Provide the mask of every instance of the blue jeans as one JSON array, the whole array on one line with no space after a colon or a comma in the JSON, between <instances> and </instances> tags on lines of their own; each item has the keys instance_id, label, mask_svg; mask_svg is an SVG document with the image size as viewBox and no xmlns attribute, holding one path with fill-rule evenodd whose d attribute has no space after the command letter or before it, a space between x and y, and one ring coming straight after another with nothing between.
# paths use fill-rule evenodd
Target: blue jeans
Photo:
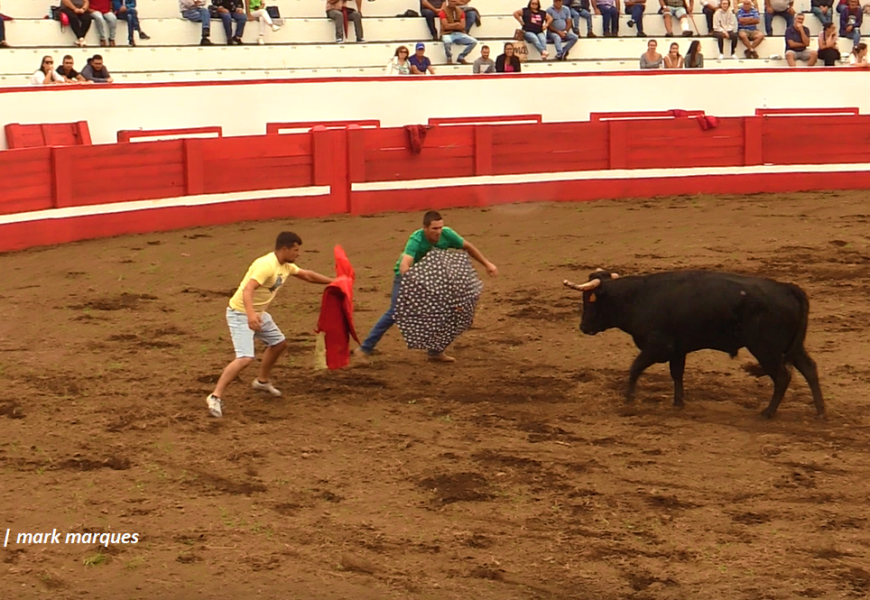
<instances>
[{"instance_id":1,"label":"blue jeans","mask_svg":"<svg viewBox=\"0 0 870 600\"><path fill-rule=\"evenodd\" d=\"M811 11L823 25L824 25L833 21L834 8L829 6L827 14L823 14L819 7L812 7Z\"/></svg>"},{"instance_id":2,"label":"blue jeans","mask_svg":"<svg viewBox=\"0 0 870 600\"><path fill-rule=\"evenodd\" d=\"M477 10L472 7L465 6L461 6L460 9L465 13L466 21L466 33L470 33L471 28L475 25L480 25L479 14Z\"/></svg>"},{"instance_id":3,"label":"blue jeans","mask_svg":"<svg viewBox=\"0 0 870 600\"><path fill-rule=\"evenodd\" d=\"M765 25L767 36L773 36L772 27L772 21L775 16L779 16L785 19L786 23L786 28L793 27L794 15L789 14L787 11L778 11L771 13L767 13L766 10L764 14L765 20Z\"/></svg>"},{"instance_id":4,"label":"blue jeans","mask_svg":"<svg viewBox=\"0 0 870 600\"><path fill-rule=\"evenodd\" d=\"M361 345L361 349L367 354L370 354L383 336L392 326L395 323L394 314L396 302L400 291L401 276L397 274L394 278L391 294L390 305L388 309L380 318L371 330L368 336Z\"/></svg>"},{"instance_id":5,"label":"blue jeans","mask_svg":"<svg viewBox=\"0 0 870 600\"><path fill-rule=\"evenodd\" d=\"M232 21L236 20L236 26L235 37L241 38L243 36L245 27L247 21L247 17L245 13L231 12L233 13L220 13L227 39L228 42L233 38L232 29Z\"/></svg>"},{"instance_id":6,"label":"blue jeans","mask_svg":"<svg viewBox=\"0 0 870 600\"><path fill-rule=\"evenodd\" d=\"M137 31L141 32L138 16L138 12L136 8L127 8L125 12L118 14L123 18L125 18L128 25L128 40L131 44L134 40L134 32Z\"/></svg>"},{"instance_id":7,"label":"blue jeans","mask_svg":"<svg viewBox=\"0 0 870 600\"><path fill-rule=\"evenodd\" d=\"M2 18L0 18L0 42L5 41L5 24Z\"/></svg>"},{"instance_id":8,"label":"blue jeans","mask_svg":"<svg viewBox=\"0 0 870 600\"><path fill-rule=\"evenodd\" d=\"M580 9L569 7L574 26L574 32L579 35L579 20L581 17L587 21L587 34L592 32L592 15L588 10L581 8Z\"/></svg>"},{"instance_id":9,"label":"blue jeans","mask_svg":"<svg viewBox=\"0 0 870 600\"><path fill-rule=\"evenodd\" d=\"M565 43L563 47L563 39L557 34L553 32L549 32L549 40L555 45L557 56L557 58L561 58L570 51L573 46L578 41L579 37L570 30L566 30L566 35L564 39Z\"/></svg>"},{"instance_id":10,"label":"blue jeans","mask_svg":"<svg viewBox=\"0 0 870 600\"><path fill-rule=\"evenodd\" d=\"M546 51L546 36L544 32L538 33L538 34L527 31L524 31L524 37L527 42L533 44L540 54Z\"/></svg>"},{"instance_id":11,"label":"blue jeans","mask_svg":"<svg viewBox=\"0 0 870 600\"><path fill-rule=\"evenodd\" d=\"M840 36L846 39L851 39L853 42L853 47L859 43L861 38L860 28L854 26L852 32L847 32L844 30L840 32Z\"/></svg>"},{"instance_id":12,"label":"blue jeans","mask_svg":"<svg viewBox=\"0 0 870 600\"><path fill-rule=\"evenodd\" d=\"M619 13L615 6L607 6L597 5L602 15L603 31L605 35L609 33L615 35L618 33L619 25Z\"/></svg>"},{"instance_id":13,"label":"blue jeans","mask_svg":"<svg viewBox=\"0 0 870 600\"><path fill-rule=\"evenodd\" d=\"M626 14L631 16L631 18L636 24L637 30L639 34L644 34L643 23L643 17L645 9L645 4L636 4L626 9Z\"/></svg>"},{"instance_id":14,"label":"blue jeans","mask_svg":"<svg viewBox=\"0 0 870 600\"><path fill-rule=\"evenodd\" d=\"M181 13L184 19L194 22L202 22L202 33L203 37L208 37L210 30L210 14L208 8L202 8L198 9L194 9L186 10Z\"/></svg>"},{"instance_id":15,"label":"blue jeans","mask_svg":"<svg viewBox=\"0 0 870 600\"><path fill-rule=\"evenodd\" d=\"M473 49L477 44L477 40L465 33L457 32L442 35L442 40L448 61L452 61L452 45L456 44L465 46L465 48L457 58L460 61L464 59Z\"/></svg>"}]
</instances>

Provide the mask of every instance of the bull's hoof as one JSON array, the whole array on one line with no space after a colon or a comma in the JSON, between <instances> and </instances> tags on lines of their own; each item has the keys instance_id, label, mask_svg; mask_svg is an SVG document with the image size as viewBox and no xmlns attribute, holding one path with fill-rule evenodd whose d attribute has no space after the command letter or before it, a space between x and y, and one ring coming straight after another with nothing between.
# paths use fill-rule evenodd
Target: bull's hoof
<instances>
[{"instance_id":1,"label":"bull's hoof","mask_svg":"<svg viewBox=\"0 0 870 600\"><path fill-rule=\"evenodd\" d=\"M675 402L673 403L673 407L676 409L682 409L685 407L685 403L681 401L679 402Z\"/></svg>"},{"instance_id":2,"label":"bull's hoof","mask_svg":"<svg viewBox=\"0 0 870 600\"><path fill-rule=\"evenodd\" d=\"M635 400L634 396L625 396L624 399L624 404L629 405L630 405L634 404L634 400Z\"/></svg>"},{"instance_id":3,"label":"bull's hoof","mask_svg":"<svg viewBox=\"0 0 870 600\"><path fill-rule=\"evenodd\" d=\"M816 419L822 421L827 421L827 416L825 412L821 412L816 414Z\"/></svg>"},{"instance_id":4,"label":"bull's hoof","mask_svg":"<svg viewBox=\"0 0 870 600\"><path fill-rule=\"evenodd\" d=\"M772 419L777 411L769 409L766 409L761 412L761 416L762 416L767 419Z\"/></svg>"}]
</instances>

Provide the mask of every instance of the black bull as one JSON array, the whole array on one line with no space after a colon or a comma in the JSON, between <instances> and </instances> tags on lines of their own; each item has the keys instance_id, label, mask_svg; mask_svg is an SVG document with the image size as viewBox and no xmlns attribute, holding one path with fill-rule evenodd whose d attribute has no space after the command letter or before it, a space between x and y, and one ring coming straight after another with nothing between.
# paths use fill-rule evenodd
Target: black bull
<instances>
[{"instance_id":1,"label":"black bull","mask_svg":"<svg viewBox=\"0 0 870 600\"><path fill-rule=\"evenodd\" d=\"M762 278L720 272L691 270L664 272L647 275L620 277L615 273L599 270L591 274L587 283L577 285L565 280L564 285L583 291L583 310L580 327L584 334L593 335L615 327L631 335L640 352L630 368L626 402L633 401L638 378L650 365L668 362L674 385L674 406L683 406L683 378L686 354L703 349L719 350L735 357L740 349L745 347L753 354L763 372L774 381L773 397L762 414L769 418L774 416L791 380L790 366L794 366L809 383L818 417L824 415L825 407L815 363L804 348L810 303L804 291L795 285Z\"/></svg>"}]
</instances>

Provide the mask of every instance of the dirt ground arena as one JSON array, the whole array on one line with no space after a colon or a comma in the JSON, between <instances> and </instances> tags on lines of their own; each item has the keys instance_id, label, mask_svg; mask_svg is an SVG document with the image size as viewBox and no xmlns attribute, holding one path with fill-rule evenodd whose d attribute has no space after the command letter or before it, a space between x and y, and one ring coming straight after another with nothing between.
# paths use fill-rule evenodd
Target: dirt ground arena
<instances>
[{"instance_id":1,"label":"dirt ground arena","mask_svg":"<svg viewBox=\"0 0 870 600\"><path fill-rule=\"evenodd\" d=\"M322 288L292 279L280 292L271 311L289 339L289 351L275 370L275 383L286 395L274 400L250 389L253 367L227 390L223 420L208 417L205 398L233 353L224 319L225 304L251 260L268 251L278 230L293 229L304 238L301 266L333 274L332 245L342 243L358 272L355 320L362 337L387 306L392 266L422 213L255 223L95 241L0 256L0 382L0 528L13 532L0 564L0 590L5 598L180 599L199 598L503 600L548 599L614 600L864 598L870 595L870 453L868 303L870 288L870 210L865 192L677 198L557 205L521 205L445 211L446 222L476 244L501 270L499 278L488 278L475 325L452 346L456 364L429 364L421 353L406 350L396 328L386 336L371 366L327 373L313 371L314 333ZM758 416L772 393L772 384L742 370L752 357L702 352L688 357L685 410L674 410L667 366L655 366L641 379L635 408L623 408L621 394L635 349L628 335L614 330L590 338L579 333L579 294L560 286L565 277L582 281L598 265L626 274L693 266L767 275L802 284L812 299L807 349L818 363L829 419L815 420L808 386L797 373L774 421ZM17 545L15 534L52 531L139 533L136 545Z\"/></svg>"}]
</instances>

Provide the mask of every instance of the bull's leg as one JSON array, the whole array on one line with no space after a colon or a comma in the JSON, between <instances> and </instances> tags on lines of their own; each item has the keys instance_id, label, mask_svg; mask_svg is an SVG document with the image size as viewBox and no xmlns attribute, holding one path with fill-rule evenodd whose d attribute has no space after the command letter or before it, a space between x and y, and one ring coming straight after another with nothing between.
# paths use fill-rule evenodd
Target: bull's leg
<instances>
[{"instance_id":1,"label":"bull's leg","mask_svg":"<svg viewBox=\"0 0 870 600\"><path fill-rule=\"evenodd\" d=\"M768 418L772 418L775 414L782 400L790 382L791 374L786 365L784 360L781 356L774 359L766 359L756 356L759 360L760 365L773 381L774 385L774 390L772 398L768 406L762 411L762 415Z\"/></svg>"},{"instance_id":2,"label":"bull's leg","mask_svg":"<svg viewBox=\"0 0 870 600\"><path fill-rule=\"evenodd\" d=\"M641 351L632 364L630 368L629 377L628 388L625 395L625 402L630 403L634 401L637 380L643 372L655 362L650 353Z\"/></svg>"},{"instance_id":3,"label":"bull's leg","mask_svg":"<svg viewBox=\"0 0 870 600\"><path fill-rule=\"evenodd\" d=\"M685 406L683 399L684 395L683 378L686 358L686 354L677 354L671 358L669 364L671 376L674 382L674 406L679 407Z\"/></svg>"},{"instance_id":4,"label":"bull's leg","mask_svg":"<svg viewBox=\"0 0 870 600\"><path fill-rule=\"evenodd\" d=\"M802 375L806 380L812 392L813 400L818 416L821 417L825 414L825 407L816 365L815 361L802 349L795 357L793 361L794 366Z\"/></svg>"}]
</instances>

